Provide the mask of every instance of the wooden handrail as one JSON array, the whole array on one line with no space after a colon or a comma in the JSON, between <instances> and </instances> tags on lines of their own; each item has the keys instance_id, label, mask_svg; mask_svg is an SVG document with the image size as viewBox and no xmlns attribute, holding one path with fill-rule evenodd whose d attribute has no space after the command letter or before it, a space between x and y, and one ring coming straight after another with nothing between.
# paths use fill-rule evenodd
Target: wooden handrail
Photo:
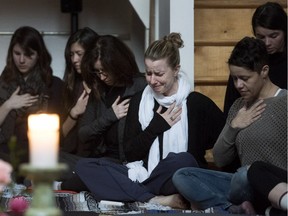
<instances>
[{"instance_id":1,"label":"wooden handrail","mask_svg":"<svg viewBox=\"0 0 288 216\"><path fill-rule=\"evenodd\" d=\"M239 41L234 40L236 41L210 41L204 40L206 41L200 40L194 40L194 46L233 46Z\"/></svg>"},{"instance_id":2,"label":"wooden handrail","mask_svg":"<svg viewBox=\"0 0 288 216\"><path fill-rule=\"evenodd\" d=\"M194 79L195 86L196 85L200 86L211 85L227 85L228 78L225 76L219 76L211 77L207 76L203 77L205 76L197 77L197 75Z\"/></svg>"},{"instance_id":3,"label":"wooden handrail","mask_svg":"<svg viewBox=\"0 0 288 216\"><path fill-rule=\"evenodd\" d=\"M194 0L194 8L237 8L256 8L264 3L263 0L204 0L206 1L200 0ZM278 2L282 7L287 8L287 1L285 0L279 0L275 1Z\"/></svg>"}]
</instances>

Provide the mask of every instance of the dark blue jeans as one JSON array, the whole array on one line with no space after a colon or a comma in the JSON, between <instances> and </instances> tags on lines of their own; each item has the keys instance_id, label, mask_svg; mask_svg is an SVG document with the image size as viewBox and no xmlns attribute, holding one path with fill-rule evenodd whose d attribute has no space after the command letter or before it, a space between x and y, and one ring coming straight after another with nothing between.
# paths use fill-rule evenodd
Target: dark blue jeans
<instances>
[{"instance_id":1,"label":"dark blue jeans","mask_svg":"<svg viewBox=\"0 0 288 216\"><path fill-rule=\"evenodd\" d=\"M193 167L188 168L183 168L177 171L174 175L172 180L179 193L183 195L187 200L196 205L201 209L206 209L210 207L220 207L225 210L233 204L238 204L233 202L233 198L239 200L243 202L247 197L240 194L248 195L250 188L247 189L247 178L244 177L247 176L247 172L243 169L238 170L235 174L218 171L199 168ZM240 195L241 199L238 199L237 195Z\"/></svg>"}]
</instances>

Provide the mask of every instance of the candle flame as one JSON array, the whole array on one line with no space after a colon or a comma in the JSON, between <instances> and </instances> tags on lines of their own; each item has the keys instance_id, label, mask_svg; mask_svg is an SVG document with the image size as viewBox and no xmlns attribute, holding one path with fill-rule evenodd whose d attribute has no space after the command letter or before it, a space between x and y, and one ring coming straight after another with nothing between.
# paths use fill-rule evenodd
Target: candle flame
<instances>
[{"instance_id":1,"label":"candle flame","mask_svg":"<svg viewBox=\"0 0 288 216\"><path fill-rule=\"evenodd\" d=\"M28 126L29 130L47 130L45 129L54 130L59 130L59 116L56 114L47 114L41 113L43 114L35 114L29 115L28 120Z\"/></svg>"}]
</instances>

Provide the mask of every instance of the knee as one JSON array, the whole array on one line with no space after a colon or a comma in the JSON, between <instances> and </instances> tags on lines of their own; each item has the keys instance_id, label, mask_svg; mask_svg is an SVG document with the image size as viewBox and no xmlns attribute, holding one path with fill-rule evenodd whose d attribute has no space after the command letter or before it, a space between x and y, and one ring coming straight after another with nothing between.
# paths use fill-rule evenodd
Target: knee
<instances>
[{"instance_id":1,"label":"knee","mask_svg":"<svg viewBox=\"0 0 288 216\"><path fill-rule=\"evenodd\" d=\"M259 177L259 171L263 170L264 168L265 170L266 164L264 162L260 161L255 161L249 168L247 173L247 177L250 182L253 181L255 180L253 179L258 179Z\"/></svg>"},{"instance_id":2,"label":"knee","mask_svg":"<svg viewBox=\"0 0 288 216\"><path fill-rule=\"evenodd\" d=\"M174 174L173 173L172 180L173 184L177 187L178 185L182 185L183 184L182 181L184 175L185 177L185 173L186 173L188 168L186 167L178 169Z\"/></svg>"},{"instance_id":3,"label":"knee","mask_svg":"<svg viewBox=\"0 0 288 216\"><path fill-rule=\"evenodd\" d=\"M264 162L262 161L256 161L252 163L249 169L253 169L251 170L256 169L258 169L256 170L264 168L268 165Z\"/></svg>"},{"instance_id":4,"label":"knee","mask_svg":"<svg viewBox=\"0 0 288 216\"><path fill-rule=\"evenodd\" d=\"M248 171L246 166L238 169L236 173L233 176L231 180L230 190L229 193L229 200L236 204L240 204L244 201L252 201L253 199L253 191L249 182L247 176Z\"/></svg>"},{"instance_id":5,"label":"knee","mask_svg":"<svg viewBox=\"0 0 288 216\"><path fill-rule=\"evenodd\" d=\"M185 172L186 174L186 170L190 168L185 167L183 168L181 168L176 171L173 175L173 179L176 179L180 176L184 175Z\"/></svg>"},{"instance_id":6,"label":"knee","mask_svg":"<svg viewBox=\"0 0 288 216\"><path fill-rule=\"evenodd\" d=\"M87 166L88 168L88 165L90 162L89 158L85 158L78 160L76 164L75 169L76 173L82 172L80 171L86 168Z\"/></svg>"},{"instance_id":7,"label":"knee","mask_svg":"<svg viewBox=\"0 0 288 216\"><path fill-rule=\"evenodd\" d=\"M181 166L179 167L198 167L198 164L196 160L193 155L187 152L182 152L177 154L176 154L175 158L175 162Z\"/></svg>"},{"instance_id":8,"label":"knee","mask_svg":"<svg viewBox=\"0 0 288 216\"><path fill-rule=\"evenodd\" d=\"M176 182L182 181L182 179L186 179L189 175L190 177L192 176L197 172L198 168L190 167L184 167L179 169L173 174L172 179L173 183Z\"/></svg>"}]
</instances>

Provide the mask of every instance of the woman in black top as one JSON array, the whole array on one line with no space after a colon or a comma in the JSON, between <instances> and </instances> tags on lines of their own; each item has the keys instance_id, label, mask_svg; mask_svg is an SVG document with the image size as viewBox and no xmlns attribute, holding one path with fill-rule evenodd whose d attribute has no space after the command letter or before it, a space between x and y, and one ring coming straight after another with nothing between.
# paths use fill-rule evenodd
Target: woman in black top
<instances>
[{"instance_id":1,"label":"woman in black top","mask_svg":"<svg viewBox=\"0 0 288 216\"><path fill-rule=\"evenodd\" d=\"M91 49L87 50L83 57L81 65L81 74L85 82L91 91L85 112L79 118L77 127L78 133L76 134L82 148L78 148L77 155L70 154L61 152L60 157L60 161L68 164L70 170L58 180L66 182L60 187L68 189L81 190L79 187L80 183L76 180L69 180L74 177L74 169L75 165L80 158L103 157L108 158L119 162L123 160L123 148L122 144L125 122L130 99L133 95L142 90L147 84L143 75L140 73L133 53L126 44L119 39L111 35L104 35L99 37L92 45Z\"/></svg>"},{"instance_id":2,"label":"woman in black top","mask_svg":"<svg viewBox=\"0 0 288 216\"><path fill-rule=\"evenodd\" d=\"M85 54L83 60L83 78L92 91L86 110L80 122L80 126L78 135L80 140L83 144L81 156L86 157L108 157L120 160L121 156L121 149L118 145L122 143L123 132L130 99L134 94L142 90L146 85L144 77L139 71L134 55L127 45L119 39L110 35L104 35L99 37L92 50Z\"/></svg>"},{"instance_id":3,"label":"woman in black top","mask_svg":"<svg viewBox=\"0 0 288 216\"><path fill-rule=\"evenodd\" d=\"M91 90L87 86L84 81L81 72L81 65L82 59L86 51L88 51L95 44L97 39L99 35L94 31L88 27L84 27L86 28L80 29L71 35L68 40L65 49L65 56L66 64L64 76L64 89L63 93L64 109L65 119L62 124L61 131L61 151L70 153L74 155L77 155L81 153L81 144L78 138L78 126L79 120L85 111ZM62 158L64 154L61 153L60 158Z\"/></svg>"},{"instance_id":4,"label":"woman in black top","mask_svg":"<svg viewBox=\"0 0 288 216\"><path fill-rule=\"evenodd\" d=\"M6 65L0 77L0 120L1 128L0 135L1 157L10 161L9 155L10 151L8 143L12 135L17 137L16 147L19 163L28 162L28 153L27 118L29 114L33 114L41 112L50 113L55 113L61 116L62 110L62 102L58 92L62 92L63 83L60 78L53 76L51 65L52 58L45 44L41 34L34 28L28 26L24 26L17 29L12 36L8 51Z\"/></svg>"}]
</instances>

